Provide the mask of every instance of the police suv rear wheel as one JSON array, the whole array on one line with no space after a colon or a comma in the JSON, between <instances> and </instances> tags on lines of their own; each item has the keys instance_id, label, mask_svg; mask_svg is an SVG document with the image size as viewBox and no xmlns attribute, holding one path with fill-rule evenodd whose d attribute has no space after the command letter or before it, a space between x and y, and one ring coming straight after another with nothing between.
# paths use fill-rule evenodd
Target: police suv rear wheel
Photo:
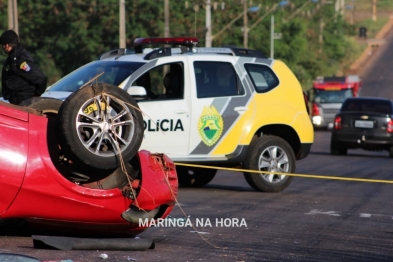
<instances>
[{"instance_id":1,"label":"police suv rear wheel","mask_svg":"<svg viewBox=\"0 0 393 262\"><path fill-rule=\"evenodd\" d=\"M178 166L176 167L178 178L179 184L185 187L201 187L209 183L215 176L217 172L217 170L216 169L204 168L190 167L182 166Z\"/></svg>"},{"instance_id":2,"label":"police suv rear wheel","mask_svg":"<svg viewBox=\"0 0 393 262\"><path fill-rule=\"evenodd\" d=\"M133 98L124 90L110 84L98 83L91 86L86 86L70 95L63 103L61 107L57 118L58 134L60 144L65 156L73 162L100 169L113 169L119 167L122 162L126 163L132 159L138 151L143 139L143 119L139 107Z\"/></svg>"},{"instance_id":3,"label":"police suv rear wheel","mask_svg":"<svg viewBox=\"0 0 393 262\"><path fill-rule=\"evenodd\" d=\"M292 173L295 171L296 163L294 152L288 143L280 137L265 135L256 139L252 142L248 151L244 167L250 170L269 171L278 172L278 174L270 173L255 173L245 172L244 175L246 180L251 187L257 191L270 192L279 192L285 189L292 181L293 177L282 174L283 173Z\"/></svg>"}]
</instances>

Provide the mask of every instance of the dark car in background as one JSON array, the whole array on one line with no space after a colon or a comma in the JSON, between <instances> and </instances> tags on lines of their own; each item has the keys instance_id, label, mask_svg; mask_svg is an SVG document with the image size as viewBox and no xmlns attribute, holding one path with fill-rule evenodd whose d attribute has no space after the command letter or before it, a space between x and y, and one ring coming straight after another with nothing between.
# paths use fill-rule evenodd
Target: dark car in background
<instances>
[{"instance_id":1,"label":"dark car in background","mask_svg":"<svg viewBox=\"0 0 393 262\"><path fill-rule=\"evenodd\" d=\"M393 101L385 98L367 97L358 97L356 98L349 98L344 101L339 113L335 116L331 139L331 154L338 155L346 155L348 149L359 148L367 150L385 150L389 152L389 157L393 159Z\"/></svg>"}]
</instances>

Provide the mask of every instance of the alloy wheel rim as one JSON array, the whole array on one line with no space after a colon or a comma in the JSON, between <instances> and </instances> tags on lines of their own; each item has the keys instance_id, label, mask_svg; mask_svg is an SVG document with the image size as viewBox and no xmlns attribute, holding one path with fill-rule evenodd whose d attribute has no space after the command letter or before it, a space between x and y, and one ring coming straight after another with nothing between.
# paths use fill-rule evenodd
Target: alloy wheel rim
<instances>
[{"instance_id":1,"label":"alloy wheel rim","mask_svg":"<svg viewBox=\"0 0 393 262\"><path fill-rule=\"evenodd\" d=\"M269 171L274 172L285 173L289 171L290 165L288 156L285 151L281 148L277 146L270 146L263 150L263 151L260 155L258 163L258 167L260 171ZM266 174L262 173L261 175L267 182L272 183L279 183L287 177L286 175L270 173Z\"/></svg>"},{"instance_id":2,"label":"alloy wheel rim","mask_svg":"<svg viewBox=\"0 0 393 262\"><path fill-rule=\"evenodd\" d=\"M90 99L81 106L76 117L76 126L78 137L85 148L94 154L103 157L110 157L118 154L122 152L132 143L135 131L135 120L128 106L121 100L108 95L101 94Z\"/></svg>"}]
</instances>

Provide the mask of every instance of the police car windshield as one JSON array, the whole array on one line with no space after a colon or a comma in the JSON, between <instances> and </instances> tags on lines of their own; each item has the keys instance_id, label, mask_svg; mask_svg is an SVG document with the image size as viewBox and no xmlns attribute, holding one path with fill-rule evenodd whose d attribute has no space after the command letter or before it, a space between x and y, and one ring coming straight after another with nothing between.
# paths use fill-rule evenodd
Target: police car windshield
<instances>
[{"instance_id":1,"label":"police car windshield","mask_svg":"<svg viewBox=\"0 0 393 262\"><path fill-rule=\"evenodd\" d=\"M101 74L98 78L94 80L94 83L106 83L118 86L119 85L136 70L145 63L128 62L112 61L94 61L72 72L58 81L50 87L47 91L55 91L74 92L89 81L94 78L98 75Z\"/></svg>"}]
</instances>

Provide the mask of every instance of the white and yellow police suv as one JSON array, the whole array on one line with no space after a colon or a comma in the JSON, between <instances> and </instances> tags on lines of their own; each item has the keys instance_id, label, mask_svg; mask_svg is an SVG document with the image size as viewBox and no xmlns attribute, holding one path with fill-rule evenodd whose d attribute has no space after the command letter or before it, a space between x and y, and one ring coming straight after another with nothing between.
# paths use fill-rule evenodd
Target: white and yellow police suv
<instances>
[{"instance_id":1,"label":"white and yellow police suv","mask_svg":"<svg viewBox=\"0 0 393 262\"><path fill-rule=\"evenodd\" d=\"M281 61L268 58L258 51L233 47L203 48L197 47L198 38L137 38L134 43L135 50L120 49L107 52L94 61L74 71L51 86L43 96L63 99L90 81L112 84L124 89L137 100L138 104L144 115L144 138L141 148L154 152L166 153L173 161L180 163L197 164L213 166L240 166L245 169L276 172L281 174L244 172L247 183L256 190L268 192L279 192L290 184L292 177L282 174L286 172L295 173L296 160L304 158L309 154L313 139L313 129L306 107L301 85L290 69ZM185 186L202 186L210 182L218 171L214 169L178 166L179 183ZM175 45L176 47L144 48L155 44Z\"/></svg>"}]
</instances>

